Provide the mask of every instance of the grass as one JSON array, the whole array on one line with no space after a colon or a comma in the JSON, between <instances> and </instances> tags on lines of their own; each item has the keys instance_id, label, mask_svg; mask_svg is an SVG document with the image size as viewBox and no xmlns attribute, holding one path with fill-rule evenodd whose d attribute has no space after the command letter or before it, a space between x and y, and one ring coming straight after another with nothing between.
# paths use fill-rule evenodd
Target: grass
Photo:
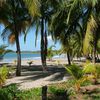
<instances>
[{"instance_id":1,"label":"grass","mask_svg":"<svg viewBox=\"0 0 100 100\"><path fill-rule=\"evenodd\" d=\"M94 85L93 86L93 81L89 80L87 80L81 83L80 85L82 88L78 91L76 91L75 86L75 78L74 80L71 76L67 81L67 82L60 83L54 84L48 86L47 97L48 95L48 100L100 100L100 88L98 88L98 87L99 85L100 87L100 82L99 84L100 79L98 79L99 81L98 80L98 86L97 85ZM0 89L0 100L41 100L42 96L42 88L36 88L28 90L19 90L17 85L15 84L11 84L11 85L1 88ZM86 89L87 85L89 88L89 90ZM91 88L95 88L95 87L96 86L96 90ZM92 86L92 87L90 86L91 84ZM84 90L85 88L85 92Z\"/></svg>"},{"instance_id":2,"label":"grass","mask_svg":"<svg viewBox=\"0 0 100 100\"><path fill-rule=\"evenodd\" d=\"M34 88L34 89L23 91L21 91L20 95L19 93L19 98L22 98L21 99L22 100L41 100L41 88ZM19 99L19 100L20 100L20 99Z\"/></svg>"},{"instance_id":3,"label":"grass","mask_svg":"<svg viewBox=\"0 0 100 100\"><path fill-rule=\"evenodd\" d=\"M100 100L100 88L98 88L92 91L83 93L81 92L76 92L73 87L70 87L69 89L69 85L66 84L68 84L72 83L70 84L74 83L70 80L71 81L61 83L55 84L48 86L48 92L47 97L48 95L48 100L78 100L79 97L80 99L81 100ZM42 89L40 88L36 88L28 90L23 90L23 91L18 89L16 84L11 84L11 85L1 88L0 89L0 100L15 100L13 99L20 100L41 100L42 93ZM90 84L88 81L86 84L85 82L83 86L90 85Z\"/></svg>"},{"instance_id":4,"label":"grass","mask_svg":"<svg viewBox=\"0 0 100 100\"><path fill-rule=\"evenodd\" d=\"M16 100L41 100L41 88L36 88L28 90L26 90L22 91L18 89L16 84L12 84L6 87L1 88L0 91L0 100L14 100L16 97Z\"/></svg>"}]
</instances>

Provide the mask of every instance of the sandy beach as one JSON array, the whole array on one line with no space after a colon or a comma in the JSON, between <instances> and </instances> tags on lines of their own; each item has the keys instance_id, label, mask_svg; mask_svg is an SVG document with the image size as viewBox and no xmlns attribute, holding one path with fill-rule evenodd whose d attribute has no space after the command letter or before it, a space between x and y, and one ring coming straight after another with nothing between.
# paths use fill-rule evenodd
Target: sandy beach
<instances>
[{"instance_id":1,"label":"sandy beach","mask_svg":"<svg viewBox=\"0 0 100 100\"><path fill-rule=\"evenodd\" d=\"M47 85L57 83L62 82L66 80L67 80L66 70L65 69L62 65L63 64L67 64L67 60L65 59L60 58L58 59L54 59L51 61L47 60L47 69L48 69L47 71L43 71L41 64L41 60L22 60L22 76L18 77L17 78L14 74L12 78L8 79L7 78L6 85L8 85L13 83L17 83L18 84L20 89L29 89L37 87L42 87L40 86ZM7 65L16 66L16 62L14 61L12 62ZM31 66L27 63L32 62Z\"/></svg>"},{"instance_id":2,"label":"sandy beach","mask_svg":"<svg viewBox=\"0 0 100 100\"><path fill-rule=\"evenodd\" d=\"M47 58L47 65L54 65L63 64L67 64L67 59L65 58L53 58L52 60L48 60ZM23 60L21 60L21 65L24 66L28 66L31 61L33 63L30 65L41 65L41 60L39 59L31 59L33 60L29 59L25 60L27 59ZM12 60L14 61L5 62L7 61L1 61L0 64L2 65L3 64L12 65L16 65L17 64L17 60Z\"/></svg>"},{"instance_id":3,"label":"sandy beach","mask_svg":"<svg viewBox=\"0 0 100 100\"><path fill-rule=\"evenodd\" d=\"M18 84L20 89L29 89L37 87L42 87L40 86L52 84L65 81L69 78L68 74L67 74L65 69L63 65L63 64L67 64L68 63L66 58L53 58L51 61L47 59L47 71L43 71L42 65L41 64L41 60L39 59L32 60L30 59L26 60L22 60L21 64L22 66L22 70L21 75L20 77L16 77L15 74L9 79L7 79L6 83L5 81L6 85L8 85L13 83L17 83ZM15 60L11 62L7 63L8 62L4 62L5 65L5 63L10 66L15 67L17 63ZM28 64L31 62L31 65ZM2 63L3 65L3 62L1 62Z\"/></svg>"}]
</instances>

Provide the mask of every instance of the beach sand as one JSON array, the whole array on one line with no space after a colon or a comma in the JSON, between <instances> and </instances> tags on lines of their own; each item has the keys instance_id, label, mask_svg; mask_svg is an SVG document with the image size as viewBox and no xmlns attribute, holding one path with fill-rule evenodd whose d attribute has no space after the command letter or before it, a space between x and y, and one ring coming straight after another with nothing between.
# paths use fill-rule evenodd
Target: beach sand
<instances>
[{"instance_id":1,"label":"beach sand","mask_svg":"<svg viewBox=\"0 0 100 100\"><path fill-rule=\"evenodd\" d=\"M41 60L37 59L39 60L22 60L22 70L21 74L23 74L19 77L16 77L14 74L13 77L9 79L7 79L6 84L7 85L14 83L17 83L19 85L19 89L29 89L37 87L40 87L46 85L57 83L66 81L69 77L69 75L65 72L67 72L63 65L63 64L67 64L68 63L66 58L59 58L55 59L52 59L52 61L47 60L47 71L43 71L42 65L41 64ZM16 66L16 61L12 61L14 62L10 62L9 65L10 66ZM30 65L27 63L32 62L32 64Z\"/></svg>"},{"instance_id":2,"label":"beach sand","mask_svg":"<svg viewBox=\"0 0 100 100\"><path fill-rule=\"evenodd\" d=\"M22 76L18 77L17 77L13 75L13 77L9 79L7 79L6 84L7 85L14 83L17 83L19 85L19 89L29 89L37 87L40 87L46 85L57 83L62 82L68 79L68 76L66 75L66 71L64 67L63 68L62 64L67 64L67 60L60 58L58 59L54 59L51 61L47 60L47 71L43 71L42 69L41 60L26 60L22 60ZM16 66L16 62L14 61L12 62L8 65L15 66ZM31 62L32 61L32 63L30 67L28 63L29 62Z\"/></svg>"},{"instance_id":3,"label":"beach sand","mask_svg":"<svg viewBox=\"0 0 100 100\"><path fill-rule=\"evenodd\" d=\"M67 64L67 59L61 58L59 58L55 59L57 58L50 60L52 61L47 60L47 65L51 65L60 64ZM21 65L30 65L27 63L32 62L31 66L32 65L41 65L41 60L39 59L33 60L27 59L29 60L22 60ZM12 62L10 62L11 64L16 65L16 61L15 60Z\"/></svg>"}]
</instances>

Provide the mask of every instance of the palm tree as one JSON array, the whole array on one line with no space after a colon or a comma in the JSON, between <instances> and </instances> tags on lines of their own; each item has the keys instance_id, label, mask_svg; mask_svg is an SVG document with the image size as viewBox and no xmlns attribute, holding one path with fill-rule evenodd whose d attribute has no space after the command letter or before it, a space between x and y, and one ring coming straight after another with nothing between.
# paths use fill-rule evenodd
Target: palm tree
<instances>
[{"instance_id":1,"label":"palm tree","mask_svg":"<svg viewBox=\"0 0 100 100\"><path fill-rule=\"evenodd\" d=\"M4 45L1 45L0 48L0 60L2 60L5 54L6 54L10 52L14 52L12 50L6 49L8 47Z\"/></svg>"},{"instance_id":2,"label":"palm tree","mask_svg":"<svg viewBox=\"0 0 100 100\"><path fill-rule=\"evenodd\" d=\"M62 52L63 50L65 54L66 51L68 59L68 63L71 64L71 60L70 56L72 55L72 48L71 44L72 46L71 39L71 35L75 32L77 32L77 28L75 27L80 27L80 24L74 20L80 20L76 17L75 16L70 24L67 24L67 20L66 22L68 16L68 12L70 8L70 6L71 6L69 2L65 0L62 1L58 3L59 7L56 8L56 13L53 14L51 23L50 28L51 32L52 30L53 36L55 39L56 40L60 40L62 45L62 50L63 48ZM81 15L77 14L79 15L78 17Z\"/></svg>"},{"instance_id":3,"label":"palm tree","mask_svg":"<svg viewBox=\"0 0 100 100\"><path fill-rule=\"evenodd\" d=\"M6 0L6 3L1 7L0 12L1 13L3 14L1 15L0 16L0 22L4 24L5 25L5 29L4 29L2 34L1 35L3 38L3 40L8 39L9 43L14 43L14 42L16 43L16 47L17 51L16 50L17 56L17 66L16 75L19 76L21 75L21 56L20 47L20 43L19 36L23 33L25 32L27 26L29 25L30 17L26 8L24 4L25 3L21 1L23 0Z\"/></svg>"},{"instance_id":4,"label":"palm tree","mask_svg":"<svg viewBox=\"0 0 100 100\"><path fill-rule=\"evenodd\" d=\"M76 12L77 11L82 11L82 16L78 19L81 19L82 23L83 31L84 34L85 32L84 37L84 44L85 48L84 46L84 51L89 51L90 48L90 52L88 52L88 54L92 52L93 52L93 61L95 64L96 60L97 45L99 38L100 40L99 30L100 32L99 27L100 29L100 23L99 25L100 21L99 15L100 13L100 6L99 8L100 1L98 0L82 0L84 1L78 0L72 0L72 2L70 2L71 6L68 14L67 22L69 25L72 20L73 20L71 16L75 17L76 15L77 17ZM91 47L89 46L90 44L91 46Z\"/></svg>"},{"instance_id":5,"label":"palm tree","mask_svg":"<svg viewBox=\"0 0 100 100\"><path fill-rule=\"evenodd\" d=\"M82 39L82 41L85 40L83 41L85 42L81 42L81 46L83 48L79 50L82 51L87 49L89 51L88 54L92 52L93 52L93 61L94 63L96 59L97 45L100 38L100 34L98 34L100 25L99 24L100 20L99 18L99 14L100 6L99 8L100 1L98 0L82 0L84 1L78 0L74 0L70 1L70 0L69 1L63 0L62 3L59 4L59 9L58 7L57 13L55 13L52 19L52 23L51 24L52 28L51 28L54 32L55 37L59 37L59 38L61 37L60 34L64 34L65 39L63 40L65 40L73 34L79 33L77 34L81 33ZM90 45L92 46L89 46Z\"/></svg>"},{"instance_id":6,"label":"palm tree","mask_svg":"<svg viewBox=\"0 0 100 100\"><path fill-rule=\"evenodd\" d=\"M68 38L65 40L64 41L64 36L62 36L64 35L60 36L61 47L60 51L62 52L59 52L67 55L68 65L71 65L72 55L73 47L72 49L73 45L72 47L72 43L71 39L73 38Z\"/></svg>"},{"instance_id":7,"label":"palm tree","mask_svg":"<svg viewBox=\"0 0 100 100\"><path fill-rule=\"evenodd\" d=\"M41 60L43 68L44 69L46 69L46 63L47 51L47 47L48 41L47 40L48 30L48 26L52 10L51 8L50 10L51 5L51 1L54 2L51 0L52 1L48 0L35 0L37 3L38 8L37 6L37 12L39 12L37 18L36 16L34 21L33 19L33 24L35 25L36 29L36 41L37 39L37 35L40 31L41 37L41 42L40 46L42 47L40 47L41 51ZM34 1L32 0L30 0L30 3L28 1L27 4L30 4L31 2L31 4L29 8L30 14L34 16L34 14L31 13L33 13L32 10L33 9L35 8L33 7L34 8L30 7L32 6L34 5ZM32 4L33 2L33 5ZM36 43L35 44L36 46Z\"/></svg>"},{"instance_id":8,"label":"palm tree","mask_svg":"<svg viewBox=\"0 0 100 100\"><path fill-rule=\"evenodd\" d=\"M42 65L45 69L46 68L46 64L47 52L47 46L48 44L47 35L51 34L50 33L49 26L51 19L51 17L55 11L54 6L57 7L58 1L58 0L53 1L55 0L40 0L41 5L40 7L40 11L41 17L40 18L41 22L40 20L41 30L41 57Z\"/></svg>"}]
</instances>

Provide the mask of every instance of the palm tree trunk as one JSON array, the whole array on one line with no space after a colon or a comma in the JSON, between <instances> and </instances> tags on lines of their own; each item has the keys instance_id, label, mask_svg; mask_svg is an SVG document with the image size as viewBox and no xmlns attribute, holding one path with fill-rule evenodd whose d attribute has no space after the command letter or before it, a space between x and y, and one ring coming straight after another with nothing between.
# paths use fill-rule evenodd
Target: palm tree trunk
<instances>
[{"instance_id":1,"label":"palm tree trunk","mask_svg":"<svg viewBox=\"0 0 100 100\"><path fill-rule=\"evenodd\" d=\"M44 44L45 48L44 52L45 52L44 56L44 60L45 64L44 62L46 68L46 64L47 52L47 34L45 30L45 46Z\"/></svg>"},{"instance_id":2,"label":"palm tree trunk","mask_svg":"<svg viewBox=\"0 0 100 100\"><path fill-rule=\"evenodd\" d=\"M17 52L16 50L17 56L17 63L16 76L21 76L21 53L20 49L19 38L17 34L16 35L16 44Z\"/></svg>"},{"instance_id":3,"label":"palm tree trunk","mask_svg":"<svg viewBox=\"0 0 100 100\"><path fill-rule=\"evenodd\" d=\"M43 70L45 69L45 66L44 61L45 63L44 58L44 20L42 16L41 23L41 59Z\"/></svg>"},{"instance_id":4,"label":"palm tree trunk","mask_svg":"<svg viewBox=\"0 0 100 100\"><path fill-rule=\"evenodd\" d=\"M21 76L21 56L20 47L19 38L19 34L17 28L16 16L17 16L15 4L13 0L11 0L12 5L14 10L13 9L13 13L14 27L15 39L16 43L16 47L17 51L16 50L17 56L17 63L16 76Z\"/></svg>"},{"instance_id":5,"label":"palm tree trunk","mask_svg":"<svg viewBox=\"0 0 100 100\"><path fill-rule=\"evenodd\" d=\"M46 58L47 54L46 53L47 49L46 51L47 47L45 46L47 46L45 33L44 32L44 28L45 30L44 26L45 22L43 21L45 21L43 13L44 13L43 4L41 3L42 4L41 7L41 12L42 16L41 19L41 59L43 70L46 70Z\"/></svg>"},{"instance_id":6,"label":"palm tree trunk","mask_svg":"<svg viewBox=\"0 0 100 100\"><path fill-rule=\"evenodd\" d=\"M70 55L68 51L67 53L68 65L71 65Z\"/></svg>"}]
</instances>

